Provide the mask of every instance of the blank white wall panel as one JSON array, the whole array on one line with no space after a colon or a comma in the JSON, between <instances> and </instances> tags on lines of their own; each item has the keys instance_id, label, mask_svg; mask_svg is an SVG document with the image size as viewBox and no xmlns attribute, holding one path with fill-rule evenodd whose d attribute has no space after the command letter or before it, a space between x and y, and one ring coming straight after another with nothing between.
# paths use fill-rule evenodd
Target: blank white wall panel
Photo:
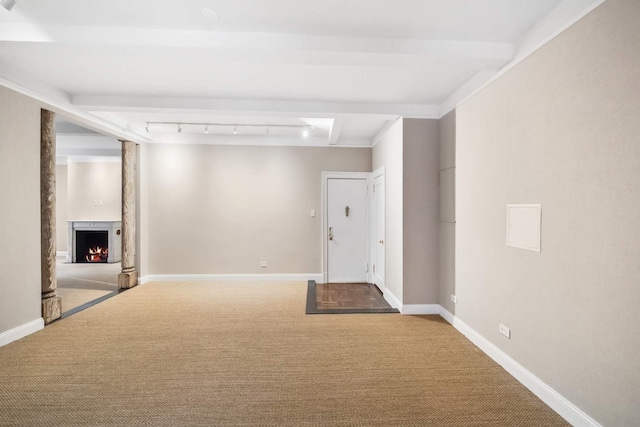
<instances>
[{"instance_id":1,"label":"blank white wall panel","mask_svg":"<svg viewBox=\"0 0 640 427\"><path fill-rule=\"evenodd\" d=\"M541 204L508 204L507 208L506 223L507 221L506 240L507 246L538 252L541 251Z\"/></svg>"}]
</instances>

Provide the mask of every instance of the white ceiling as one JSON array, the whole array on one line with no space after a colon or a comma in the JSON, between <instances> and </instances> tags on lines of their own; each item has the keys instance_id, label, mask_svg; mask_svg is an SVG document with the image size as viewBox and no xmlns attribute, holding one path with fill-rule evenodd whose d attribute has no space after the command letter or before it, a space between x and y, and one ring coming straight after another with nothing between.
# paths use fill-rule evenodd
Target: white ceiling
<instances>
[{"instance_id":1,"label":"white ceiling","mask_svg":"<svg viewBox=\"0 0 640 427\"><path fill-rule=\"evenodd\" d=\"M261 137L264 143L353 146L370 145L378 133L398 117L439 117L445 109L492 77L500 69L522 54L522 50L542 42L601 0L325 0L182 0L178 1L126 0L20 0L11 13L0 7L0 84L34 94L70 113L68 118L140 142L247 143ZM229 133L229 128L211 128L207 135L196 126L186 126L179 135L173 127L155 127L148 134L144 128L149 121L210 123L307 124L315 126L309 138L286 132L267 133L255 128L240 128L237 136ZM216 12L217 20L203 16L205 7Z\"/></svg>"}]
</instances>

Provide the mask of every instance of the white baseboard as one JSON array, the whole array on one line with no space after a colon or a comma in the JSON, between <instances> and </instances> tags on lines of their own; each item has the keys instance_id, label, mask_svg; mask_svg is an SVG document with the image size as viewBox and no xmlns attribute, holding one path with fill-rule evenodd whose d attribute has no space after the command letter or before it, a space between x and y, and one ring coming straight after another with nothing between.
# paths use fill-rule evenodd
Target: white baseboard
<instances>
[{"instance_id":1,"label":"white baseboard","mask_svg":"<svg viewBox=\"0 0 640 427\"><path fill-rule=\"evenodd\" d=\"M394 308L398 309L402 315L424 315L439 314L440 305L436 304L402 304L398 298L391 292L387 289L384 290L383 296L388 303Z\"/></svg>"},{"instance_id":2,"label":"white baseboard","mask_svg":"<svg viewBox=\"0 0 640 427\"><path fill-rule=\"evenodd\" d=\"M432 315L439 314L440 310L440 306L437 304L404 304L400 310L402 315Z\"/></svg>"},{"instance_id":3,"label":"white baseboard","mask_svg":"<svg viewBox=\"0 0 640 427\"><path fill-rule=\"evenodd\" d=\"M461 320L449 312L441 306L439 306L441 316L450 323L460 332L492 359L500 365L511 375L516 379L573 426L596 427L601 427L601 425L580 409L513 359L500 349Z\"/></svg>"},{"instance_id":4,"label":"white baseboard","mask_svg":"<svg viewBox=\"0 0 640 427\"><path fill-rule=\"evenodd\" d=\"M66 251L57 251L56 254L57 257L66 257L68 256L68 252Z\"/></svg>"},{"instance_id":5,"label":"white baseboard","mask_svg":"<svg viewBox=\"0 0 640 427\"><path fill-rule=\"evenodd\" d=\"M0 347L22 338L38 331L44 328L44 321L42 317L31 322L27 323L5 332L0 333Z\"/></svg>"},{"instance_id":6,"label":"white baseboard","mask_svg":"<svg viewBox=\"0 0 640 427\"><path fill-rule=\"evenodd\" d=\"M279 282L294 282L296 281L305 282L309 280L314 280L321 283L323 275L319 273L317 274L186 274L164 275L147 275L139 278L139 284L151 282L182 282L186 281L209 282L238 282L242 281Z\"/></svg>"},{"instance_id":7,"label":"white baseboard","mask_svg":"<svg viewBox=\"0 0 640 427\"><path fill-rule=\"evenodd\" d=\"M391 307L400 310L402 306L402 303L386 288L383 293L383 295L384 299L388 302Z\"/></svg>"},{"instance_id":8,"label":"white baseboard","mask_svg":"<svg viewBox=\"0 0 640 427\"><path fill-rule=\"evenodd\" d=\"M442 317L448 322L453 325L454 321L454 315L440 305L439 306L439 310L438 314Z\"/></svg>"}]
</instances>

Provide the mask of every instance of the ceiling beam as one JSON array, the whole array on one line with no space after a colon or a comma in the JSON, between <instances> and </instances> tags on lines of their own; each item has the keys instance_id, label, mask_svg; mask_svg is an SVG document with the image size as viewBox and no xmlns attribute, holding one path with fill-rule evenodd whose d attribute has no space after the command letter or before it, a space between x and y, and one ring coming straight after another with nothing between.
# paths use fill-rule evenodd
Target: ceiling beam
<instances>
[{"instance_id":1,"label":"ceiling beam","mask_svg":"<svg viewBox=\"0 0 640 427\"><path fill-rule=\"evenodd\" d=\"M438 60L448 59L487 60L498 63L503 63L512 59L515 51L514 45L507 43L468 41L378 38L324 36L266 33L175 30L68 26L39 26L28 23L5 23L0 29L0 41L57 44L68 46L119 47L130 52L160 49L202 49L209 59L222 61L235 60L265 62L319 64L351 66L417 66Z\"/></svg>"},{"instance_id":2,"label":"ceiling beam","mask_svg":"<svg viewBox=\"0 0 640 427\"><path fill-rule=\"evenodd\" d=\"M233 114L256 115L267 113L271 115L294 116L305 114L321 117L332 118L342 114L361 114L384 115L394 119L398 116L410 118L439 118L439 105L425 104L401 104L342 102L310 101L251 100L196 98L116 96L74 95L72 99L72 104L77 107L90 112L147 112L151 111L168 113L189 112L212 112Z\"/></svg>"},{"instance_id":3,"label":"ceiling beam","mask_svg":"<svg viewBox=\"0 0 640 427\"><path fill-rule=\"evenodd\" d=\"M105 120L88 113L83 109L75 107L71 102L71 96L67 93L37 80L5 64L0 61L0 86L4 87L32 98L43 103L43 108L48 108L73 122L90 130L139 143L148 142L147 138L128 129Z\"/></svg>"},{"instance_id":4,"label":"ceiling beam","mask_svg":"<svg viewBox=\"0 0 640 427\"><path fill-rule=\"evenodd\" d=\"M329 137L329 145L336 145L340 136L344 122L344 118L341 116L339 116L334 119L331 129Z\"/></svg>"}]
</instances>

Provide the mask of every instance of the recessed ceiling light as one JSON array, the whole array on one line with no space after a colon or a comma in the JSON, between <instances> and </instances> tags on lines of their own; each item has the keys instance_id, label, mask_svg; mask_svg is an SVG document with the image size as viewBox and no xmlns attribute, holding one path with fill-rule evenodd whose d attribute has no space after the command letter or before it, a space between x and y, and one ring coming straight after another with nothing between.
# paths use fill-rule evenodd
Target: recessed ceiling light
<instances>
[{"instance_id":1,"label":"recessed ceiling light","mask_svg":"<svg viewBox=\"0 0 640 427\"><path fill-rule=\"evenodd\" d=\"M208 8L204 8L203 10L202 8L202 15L206 18L212 21L217 21L219 18L219 16L217 12L212 9Z\"/></svg>"},{"instance_id":2,"label":"recessed ceiling light","mask_svg":"<svg viewBox=\"0 0 640 427\"><path fill-rule=\"evenodd\" d=\"M307 130L306 127L302 132L302 136L306 138L310 136L310 132L308 128Z\"/></svg>"}]
</instances>

